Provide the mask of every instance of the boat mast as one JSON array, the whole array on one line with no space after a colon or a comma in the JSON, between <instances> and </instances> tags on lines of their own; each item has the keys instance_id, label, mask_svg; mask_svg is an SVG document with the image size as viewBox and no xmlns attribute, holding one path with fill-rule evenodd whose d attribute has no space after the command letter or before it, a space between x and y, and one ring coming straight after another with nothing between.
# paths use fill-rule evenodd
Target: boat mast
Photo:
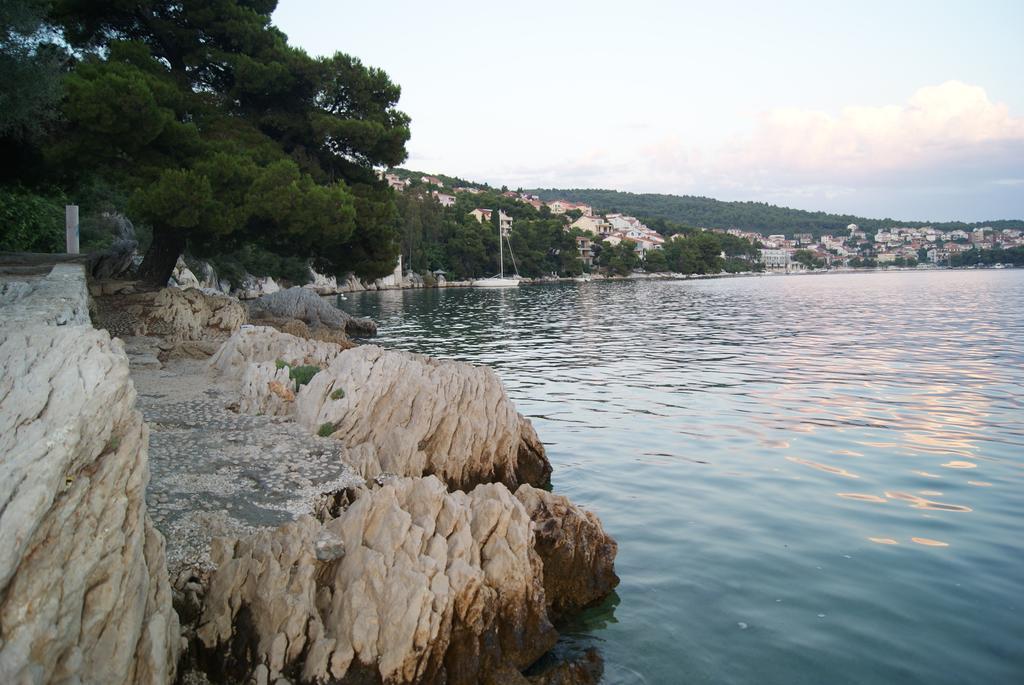
<instances>
[{"instance_id":1,"label":"boat mast","mask_svg":"<svg viewBox=\"0 0 1024 685\"><path fill-rule=\"evenodd\" d=\"M500 209L498 209L499 214L499 218L498 222L499 226L499 277L503 279L504 278L503 271L503 248L502 237L503 239L500 217Z\"/></svg>"}]
</instances>

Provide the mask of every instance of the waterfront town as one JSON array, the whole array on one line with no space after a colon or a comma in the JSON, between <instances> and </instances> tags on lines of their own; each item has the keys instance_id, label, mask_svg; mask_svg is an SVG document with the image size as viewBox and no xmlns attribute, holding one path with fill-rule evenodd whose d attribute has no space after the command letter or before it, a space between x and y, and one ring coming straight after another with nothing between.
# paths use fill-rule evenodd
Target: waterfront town
<instances>
[{"instance_id":1,"label":"waterfront town","mask_svg":"<svg viewBox=\"0 0 1024 685\"><path fill-rule=\"evenodd\" d=\"M748 241L756 248L759 259L751 258L751 270L785 273L797 273L806 271L866 267L901 267L934 268L953 264L957 256L972 250L1010 249L1024 247L1024 230L1014 228L1000 229L984 226L970 229L943 230L930 226L916 227L894 226L871 233L851 222L844 231L801 232L765 234L761 232L724 227L696 227L696 230L728 235ZM649 227L639 218L616 212L599 213L589 204L562 199L545 201L535 194L505 190L503 196L563 218L567 232L575 229L577 248L581 260L587 268L593 267L596 245L616 246L625 241L631 242L642 265L650 251L663 249L667 241L684 238L685 234L680 232L664 235ZM477 187L457 186L445 191L445 182L436 176L424 175L415 180L392 173L381 172L381 176L395 191L405 191L413 185L429 188L430 195L443 207L453 207L459 194L479 194L485 191ZM493 209L475 208L470 214L480 223L491 222ZM511 230L513 218L499 211L502 234L507 235Z\"/></svg>"}]
</instances>

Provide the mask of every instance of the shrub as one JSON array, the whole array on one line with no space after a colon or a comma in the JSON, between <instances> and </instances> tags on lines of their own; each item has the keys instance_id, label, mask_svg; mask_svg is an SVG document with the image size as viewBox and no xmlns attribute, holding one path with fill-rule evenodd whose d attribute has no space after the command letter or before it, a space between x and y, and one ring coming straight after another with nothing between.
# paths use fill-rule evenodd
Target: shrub
<instances>
[{"instance_id":1,"label":"shrub","mask_svg":"<svg viewBox=\"0 0 1024 685\"><path fill-rule=\"evenodd\" d=\"M55 253L65 252L65 230L64 205L66 200L59 192L48 195L41 195L18 187L12 188L0 188L0 251Z\"/></svg>"},{"instance_id":2,"label":"shrub","mask_svg":"<svg viewBox=\"0 0 1024 685\"><path fill-rule=\"evenodd\" d=\"M285 368L288 365L284 360L278 359L275 361L275 365L278 370Z\"/></svg>"},{"instance_id":3,"label":"shrub","mask_svg":"<svg viewBox=\"0 0 1024 685\"><path fill-rule=\"evenodd\" d=\"M321 425L318 430L317 434L321 437L330 437L335 431L335 425L331 422L326 422Z\"/></svg>"},{"instance_id":4,"label":"shrub","mask_svg":"<svg viewBox=\"0 0 1024 685\"><path fill-rule=\"evenodd\" d=\"M345 397L345 392L342 388L338 388L333 391L329 397L333 400L339 400Z\"/></svg>"},{"instance_id":5,"label":"shrub","mask_svg":"<svg viewBox=\"0 0 1024 685\"><path fill-rule=\"evenodd\" d=\"M296 387L308 384L312 378L314 376L321 370L320 367L312 365L304 365L302 366L292 367L289 373L290 378L296 382Z\"/></svg>"}]
</instances>

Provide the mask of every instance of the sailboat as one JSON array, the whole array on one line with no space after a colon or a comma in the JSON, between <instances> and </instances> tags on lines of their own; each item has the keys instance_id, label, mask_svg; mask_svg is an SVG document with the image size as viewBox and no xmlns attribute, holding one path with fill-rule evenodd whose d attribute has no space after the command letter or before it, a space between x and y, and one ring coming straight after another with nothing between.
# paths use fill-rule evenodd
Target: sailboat
<instances>
[{"instance_id":1,"label":"sailboat","mask_svg":"<svg viewBox=\"0 0 1024 685\"><path fill-rule=\"evenodd\" d=\"M473 280L472 285L476 287L518 287L520 278L515 263L514 253L512 251L511 244L501 227L499 225L499 275L491 277ZM504 274L504 257L503 250L504 242L507 242L515 271L515 277L510 277L506 278Z\"/></svg>"}]
</instances>

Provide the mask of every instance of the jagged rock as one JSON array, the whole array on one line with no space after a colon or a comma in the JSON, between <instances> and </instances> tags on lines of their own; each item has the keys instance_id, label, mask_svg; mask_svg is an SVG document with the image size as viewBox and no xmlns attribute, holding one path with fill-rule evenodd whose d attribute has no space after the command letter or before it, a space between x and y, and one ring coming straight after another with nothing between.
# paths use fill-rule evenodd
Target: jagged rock
<instances>
[{"instance_id":1,"label":"jagged rock","mask_svg":"<svg viewBox=\"0 0 1024 685\"><path fill-rule=\"evenodd\" d=\"M180 255L167 285L170 287L175 287L183 289L190 289L188 288L200 289L202 284L193 272L187 265L183 258Z\"/></svg>"},{"instance_id":2,"label":"jagged rock","mask_svg":"<svg viewBox=\"0 0 1024 685\"><path fill-rule=\"evenodd\" d=\"M524 506L535 525L537 550L544 564L544 582L550 617L556 620L601 600L618 585L619 579L613 568L618 544L606 534L597 516L572 503L568 498L527 485L521 485L514 495Z\"/></svg>"},{"instance_id":3,"label":"jagged rock","mask_svg":"<svg viewBox=\"0 0 1024 685\"><path fill-rule=\"evenodd\" d=\"M279 292L281 288L275 280L269 276L257 277L250 274L246 274L242 282L238 288L233 289L232 294L236 297L243 300L252 300L267 295Z\"/></svg>"},{"instance_id":4,"label":"jagged rock","mask_svg":"<svg viewBox=\"0 0 1024 685\"><path fill-rule=\"evenodd\" d=\"M297 286L259 298L249 305L251 318L255 321L265 318L290 320L298 319L313 328L324 327L342 330L351 335L367 336L376 334L376 324L368 319L356 318L332 305L310 290Z\"/></svg>"},{"instance_id":5,"label":"jagged rock","mask_svg":"<svg viewBox=\"0 0 1024 685\"><path fill-rule=\"evenodd\" d=\"M518 414L496 374L490 368L450 361L444 361L406 352L386 350L376 346L363 346L339 353L298 392L295 404L296 419L313 431L327 423L334 425L333 437L342 441L350 450L353 466L368 480L383 472L407 476L435 474L454 489L468 490L479 483L500 482L512 489L525 482L542 486L550 477L550 466L529 422ZM374 449L354 450L361 446L370 446Z\"/></svg>"},{"instance_id":6,"label":"jagged rock","mask_svg":"<svg viewBox=\"0 0 1024 685\"><path fill-rule=\"evenodd\" d=\"M246 367L242 381L242 388L239 409L240 413L285 416L292 414L295 400L295 382L289 378L290 369L286 366L278 369L275 362L265 362L257 364L251 364Z\"/></svg>"},{"instance_id":7,"label":"jagged rock","mask_svg":"<svg viewBox=\"0 0 1024 685\"><path fill-rule=\"evenodd\" d=\"M10 326L21 325L31 326L41 324L58 326L73 325L88 325L90 321L88 294L83 267L79 264L56 264L46 276L24 281L9 281L0 283L0 307L3 311L2 323Z\"/></svg>"},{"instance_id":8,"label":"jagged rock","mask_svg":"<svg viewBox=\"0 0 1024 685\"><path fill-rule=\"evenodd\" d=\"M246 322L247 314L245 307L234 298L208 294L194 288L183 290L172 288L165 288L155 292L139 293L102 303L101 323L107 323L107 319L112 319L115 325L109 330L120 335L159 336L169 341L202 340L224 339Z\"/></svg>"},{"instance_id":9,"label":"jagged rock","mask_svg":"<svg viewBox=\"0 0 1024 685\"><path fill-rule=\"evenodd\" d=\"M173 681L179 644L177 615L172 610L163 539L151 524L143 497L148 479L147 430L134 406L135 392L128 376L128 364L121 343L87 325L45 326L10 325L6 318L0 332L0 452L0 641L0 683L164 683Z\"/></svg>"},{"instance_id":10,"label":"jagged rock","mask_svg":"<svg viewBox=\"0 0 1024 685\"><path fill-rule=\"evenodd\" d=\"M213 553L217 568L212 575L197 635L202 662L214 678L270 680L286 675L292 682L359 682L472 684L482 682L488 673L504 668L525 669L552 646L557 636L546 616L540 561L534 550L531 523L521 504L501 484L481 485L469 493L448 491L438 479L393 479L378 489L363 493L341 516L321 523L310 517L240 540L220 539Z\"/></svg>"},{"instance_id":11,"label":"jagged rock","mask_svg":"<svg viewBox=\"0 0 1024 685\"><path fill-rule=\"evenodd\" d=\"M283 361L292 366L313 365L324 367L342 351L342 347L334 343L311 340L280 332L273 328L264 326L244 326L223 344L210 360L211 369L228 378L240 380L246 372L248 365L252 363Z\"/></svg>"},{"instance_id":12,"label":"jagged rock","mask_svg":"<svg viewBox=\"0 0 1024 685\"><path fill-rule=\"evenodd\" d=\"M133 260L139 243L133 239L122 239L116 241L106 250L90 255L88 263L91 277L95 280L106 280L122 278L133 269Z\"/></svg>"},{"instance_id":13,"label":"jagged rock","mask_svg":"<svg viewBox=\"0 0 1024 685\"><path fill-rule=\"evenodd\" d=\"M319 273L311 268L310 271L310 282L301 287L312 291L319 295L331 295L339 292L339 288L336 276L329 276Z\"/></svg>"},{"instance_id":14,"label":"jagged rock","mask_svg":"<svg viewBox=\"0 0 1024 685\"><path fill-rule=\"evenodd\" d=\"M334 428L332 437L341 440L349 450L350 462L364 478L371 479L384 472L405 476L435 474L454 489L469 489L480 483L501 482L512 489L523 483L542 485L549 481L551 469L543 448L529 421L517 413L496 374L489 368L368 346L345 350L331 344L305 340L264 327L247 327L228 340L211 360L211 367L227 377L244 382L240 403L251 411L292 414L314 434L329 422ZM272 363L279 360L291 365L314 365L324 369L298 390L295 402L281 407L268 390L270 382L278 379Z\"/></svg>"},{"instance_id":15,"label":"jagged rock","mask_svg":"<svg viewBox=\"0 0 1024 685\"><path fill-rule=\"evenodd\" d=\"M531 675L527 676L513 668L504 668L488 675L483 685L596 685L601 682L604 669L603 659L595 648L591 648L575 655L560 655L556 656L546 655L542 661L557 659L557 662L541 669L540 673L532 673L538 669L536 665L530 668Z\"/></svg>"},{"instance_id":16,"label":"jagged rock","mask_svg":"<svg viewBox=\"0 0 1024 685\"><path fill-rule=\"evenodd\" d=\"M264 317L258 320L260 325L268 326L297 337L312 340L337 344L344 349L356 346L343 329L338 329L321 326L311 328L304 322L298 319L273 319Z\"/></svg>"},{"instance_id":17,"label":"jagged rock","mask_svg":"<svg viewBox=\"0 0 1024 685\"><path fill-rule=\"evenodd\" d=\"M221 343L211 340L189 340L177 342L160 340L157 344L159 350L158 357L161 362L165 362L170 359L207 359L219 350Z\"/></svg>"}]
</instances>

